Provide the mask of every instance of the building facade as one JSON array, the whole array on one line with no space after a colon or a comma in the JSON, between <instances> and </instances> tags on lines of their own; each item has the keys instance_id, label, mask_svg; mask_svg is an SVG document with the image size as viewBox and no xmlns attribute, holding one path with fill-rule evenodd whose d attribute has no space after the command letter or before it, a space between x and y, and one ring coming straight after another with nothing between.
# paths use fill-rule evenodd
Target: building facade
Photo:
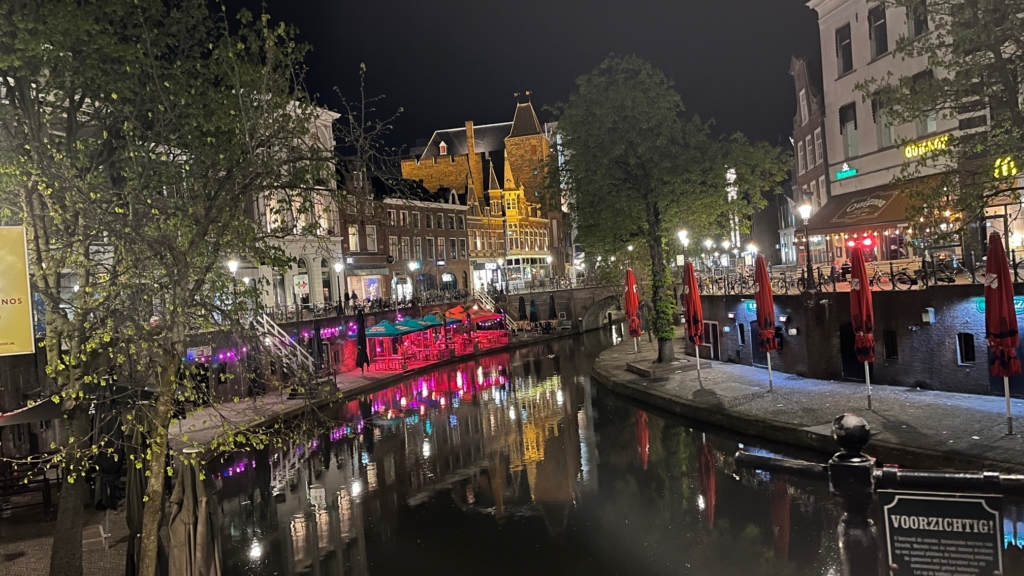
<instances>
[{"instance_id":1,"label":"building facade","mask_svg":"<svg viewBox=\"0 0 1024 576\"><path fill-rule=\"evenodd\" d=\"M516 287L570 276L572 261L571 249L561 240L566 235L561 202L543 202L546 175L545 168L551 150L550 133L539 121L531 102L517 103L512 122L482 125L468 121L463 128L436 131L422 149L415 150L415 157L402 160L402 177L417 181L430 190L448 188L458 191L467 209L473 289Z\"/></svg>"},{"instance_id":2,"label":"building facade","mask_svg":"<svg viewBox=\"0 0 1024 576\"><path fill-rule=\"evenodd\" d=\"M866 97L857 87L858 83L891 75L896 78L925 78L941 72L930 70L926 58L895 57L892 52L898 37L928 33L928 16L925 8L914 13L863 0L811 0L807 5L817 12L821 39L824 112L824 130L827 202L812 215L810 225L812 245L823 245L827 237L834 261L844 261L848 245L862 245L868 259L891 260L916 257L906 216L909 204L905 191L892 183L907 161L913 162L922 148L939 145L958 127L958 120L931 116L909 124L895 125L887 119L886 112L880 100ZM931 168L922 167L922 178L935 171Z\"/></svg>"},{"instance_id":3,"label":"building facade","mask_svg":"<svg viewBox=\"0 0 1024 576\"><path fill-rule=\"evenodd\" d=\"M797 109L794 116L792 139L794 144L792 199L797 205L808 204L812 207L812 213L817 213L827 202L829 195L829 180L827 176L828 154L826 143L826 116L820 68L809 65L806 59L794 57L791 61L790 73L793 78L797 99ZM784 246L787 261L804 265L807 257L806 247L801 240L798 247L796 232L802 223L797 221L796 226L784 226L780 231L780 246ZM817 264L832 262L831 249L828 237L815 236L811 243L810 250L812 261Z\"/></svg>"}]
</instances>

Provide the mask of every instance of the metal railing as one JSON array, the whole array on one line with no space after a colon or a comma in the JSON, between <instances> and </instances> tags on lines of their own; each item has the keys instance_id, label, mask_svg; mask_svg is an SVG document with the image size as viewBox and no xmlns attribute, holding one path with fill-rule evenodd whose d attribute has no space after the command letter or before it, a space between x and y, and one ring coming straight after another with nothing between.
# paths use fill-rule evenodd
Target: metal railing
<instances>
[{"instance_id":1,"label":"metal railing","mask_svg":"<svg viewBox=\"0 0 1024 576\"><path fill-rule=\"evenodd\" d=\"M871 438L870 427L864 419L849 413L835 418L832 427L832 437L841 450L826 464L752 454L740 450L734 458L738 468L759 470L829 483L831 493L841 499L843 514L839 522L839 546L844 575L857 576L889 574L889 566L883 564L878 530L870 516L877 489L934 492L990 494L1024 494L1024 475L995 472L959 472L906 470L890 465L878 467L874 458L862 453Z\"/></svg>"},{"instance_id":2,"label":"metal railing","mask_svg":"<svg viewBox=\"0 0 1024 576\"><path fill-rule=\"evenodd\" d=\"M265 314L258 314L253 319L253 323L264 343L271 348L273 352L285 359L297 373L306 373L311 374L315 372L315 363L313 357L304 349L291 339L289 335L285 332L270 318Z\"/></svg>"}]
</instances>

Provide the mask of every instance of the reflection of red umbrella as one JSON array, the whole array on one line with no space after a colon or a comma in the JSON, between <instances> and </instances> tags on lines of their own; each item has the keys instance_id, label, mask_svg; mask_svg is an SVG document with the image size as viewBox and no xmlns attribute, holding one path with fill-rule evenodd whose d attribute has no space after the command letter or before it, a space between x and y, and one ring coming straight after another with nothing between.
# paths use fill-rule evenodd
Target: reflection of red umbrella
<instances>
[{"instance_id":1,"label":"reflection of red umbrella","mask_svg":"<svg viewBox=\"0 0 1024 576\"><path fill-rule=\"evenodd\" d=\"M857 246L850 249L851 253L851 280L850 303L852 326L855 336L855 350L858 360L864 363L864 368L868 394L868 409L872 409L870 374L869 363L874 362L874 344L873 329L874 325L873 306L870 278L867 273L861 246Z\"/></svg>"},{"instance_id":2,"label":"reflection of red umbrella","mask_svg":"<svg viewBox=\"0 0 1024 576\"><path fill-rule=\"evenodd\" d=\"M648 466L649 444L648 415L643 409L636 412L635 425L635 430L642 468L646 470Z\"/></svg>"},{"instance_id":3,"label":"reflection of red umbrella","mask_svg":"<svg viewBox=\"0 0 1024 576\"><path fill-rule=\"evenodd\" d=\"M684 267L684 280L683 284L684 296L684 304L686 316L686 328L690 341L694 343L697 366L698 380L700 380L699 346L704 342L704 323L702 310L695 271L692 262L687 262Z\"/></svg>"},{"instance_id":4,"label":"reflection of red umbrella","mask_svg":"<svg viewBox=\"0 0 1024 576\"><path fill-rule=\"evenodd\" d=\"M986 336L988 344L994 354L990 366L990 371L993 376L1003 376L1008 434L1012 434L1012 416L1010 404L1009 377L1020 374L1022 370L1021 363L1016 354L1016 349L1020 341L1013 295L1013 287L1005 253L1000 235L994 231L989 238L984 292L986 311Z\"/></svg>"},{"instance_id":5,"label":"reflection of red umbrella","mask_svg":"<svg viewBox=\"0 0 1024 576\"><path fill-rule=\"evenodd\" d=\"M703 446L698 458L698 476L700 492L700 498L699 505L705 513L705 517L710 528L714 526L714 521L716 490L716 472L714 451L709 444L705 443Z\"/></svg>"},{"instance_id":6,"label":"reflection of red umbrella","mask_svg":"<svg viewBox=\"0 0 1024 576\"><path fill-rule=\"evenodd\" d=\"M784 477L773 477L771 482L770 495L771 520L774 536L774 549L776 557L785 562L788 558L790 535L790 521L791 497Z\"/></svg>"},{"instance_id":7,"label":"reflection of red umbrella","mask_svg":"<svg viewBox=\"0 0 1024 576\"><path fill-rule=\"evenodd\" d=\"M626 269L625 282L624 309L628 324L628 332L632 338L639 338L641 334L640 321L638 316L639 310L639 298L637 290L635 275L632 269Z\"/></svg>"},{"instance_id":8,"label":"reflection of red umbrella","mask_svg":"<svg viewBox=\"0 0 1024 576\"><path fill-rule=\"evenodd\" d=\"M759 328L758 338L760 350L766 352L770 392L773 388L771 365L771 351L777 349L777 343L774 330L775 326L775 320L773 298L770 279L764 257L759 254L756 261L755 282L755 290L756 316Z\"/></svg>"}]
</instances>

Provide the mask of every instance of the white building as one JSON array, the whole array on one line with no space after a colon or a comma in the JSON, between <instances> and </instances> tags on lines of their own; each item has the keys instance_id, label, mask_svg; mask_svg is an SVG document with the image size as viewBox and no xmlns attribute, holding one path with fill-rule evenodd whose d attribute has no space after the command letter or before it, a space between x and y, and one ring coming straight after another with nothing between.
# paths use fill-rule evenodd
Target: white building
<instances>
[{"instance_id":1,"label":"white building","mask_svg":"<svg viewBox=\"0 0 1024 576\"><path fill-rule=\"evenodd\" d=\"M918 156L922 148L944 145L946 136L958 127L958 121L931 117L909 124L895 126L888 122L883 107L858 89L856 84L873 79L882 79L891 73L895 77L921 77L942 72L930 70L924 57L910 59L892 55L899 36L925 34L928 30L927 3L923 0L914 13L864 0L811 0L807 5L818 13L821 47L829 191L831 198L810 220L810 233L827 239L837 261L845 260L845 247L851 242L861 243L873 257L882 260L914 257L907 233L905 218L908 200L899 188L891 183L906 162Z\"/></svg>"}]
</instances>

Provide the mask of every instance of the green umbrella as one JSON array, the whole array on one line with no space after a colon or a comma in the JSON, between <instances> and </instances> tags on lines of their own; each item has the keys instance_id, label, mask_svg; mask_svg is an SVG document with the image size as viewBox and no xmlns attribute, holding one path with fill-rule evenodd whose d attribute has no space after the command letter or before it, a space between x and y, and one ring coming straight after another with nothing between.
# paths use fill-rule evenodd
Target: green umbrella
<instances>
[{"instance_id":1,"label":"green umbrella","mask_svg":"<svg viewBox=\"0 0 1024 576\"><path fill-rule=\"evenodd\" d=\"M219 536L214 516L215 507L200 476L200 469L197 463L199 449L189 448L184 450L183 459L171 497L169 528L170 541L169 576L221 576Z\"/></svg>"},{"instance_id":2,"label":"green umbrella","mask_svg":"<svg viewBox=\"0 0 1024 576\"><path fill-rule=\"evenodd\" d=\"M395 324L398 326L404 326L411 329L413 331L421 331L433 327L433 325L418 319L408 317Z\"/></svg>"},{"instance_id":3,"label":"green umbrella","mask_svg":"<svg viewBox=\"0 0 1024 576\"><path fill-rule=\"evenodd\" d=\"M398 324L393 324L385 320L377 324L366 329L366 334L367 338L390 337L401 336L413 332L412 328Z\"/></svg>"}]
</instances>

